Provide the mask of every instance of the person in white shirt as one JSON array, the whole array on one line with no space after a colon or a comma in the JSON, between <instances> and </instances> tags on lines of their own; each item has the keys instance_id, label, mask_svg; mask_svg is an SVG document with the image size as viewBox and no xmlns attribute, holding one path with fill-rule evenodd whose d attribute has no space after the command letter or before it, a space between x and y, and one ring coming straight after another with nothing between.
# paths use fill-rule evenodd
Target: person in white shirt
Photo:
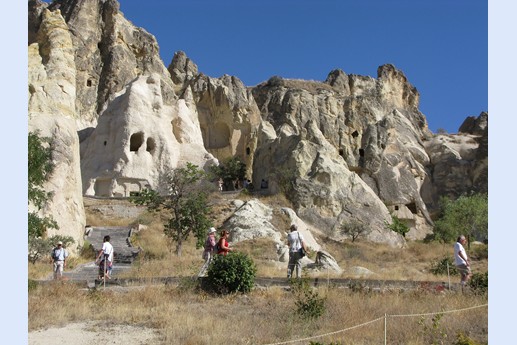
<instances>
[{"instance_id":1,"label":"person in white shirt","mask_svg":"<svg viewBox=\"0 0 517 345\"><path fill-rule=\"evenodd\" d=\"M63 248L63 244L62 241L59 241L56 246L52 251L51 256L53 264L53 277L55 280L62 279L63 275L63 271L66 265L66 259L68 256L68 252Z\"/></svg>"},{"instance_id":2,"label":"person in white shirt","mask_svg":"<svg viewBox=\"0 0 517 345\"><path fill-rule=\"evenodd\" d=\"M103 279L105 276L107 279L111 279L112 268L113 266L114 251L113 247L110 242L110 235L105 235L103 241L103 245L101 250L99 250L98 256L96 261L99 265L99 279Z\"/></svg>"},{"instance_id":3,"label":"person in white shirt","mask_svg":"<svg viewBox=\"0 0 517 345\"><path fill-rule=\"evenodd\" d=\"M290 279L292 276L293 270L295 269L297 278L301 278L301 263L302 255L300 250L303 248L307 253L307 249L302 235L298 232L297 227L294 223L290 227L290 232L287 237L287 244L289 247L289 260L288 264L287 277Z\"/></svg>"},{"instance_id":4,"label":"person in white shirt","mask_svg":"<svg viewBox=\"0 0 517 345\"><path fill-rule=\"evenodd\" d=\"M470 261L467 256L465 249L463 245L467 242L464 235L460 235L457 239L457 241L454 245L454 251L455 263L457 270L461 276L461 283L462 292L464 288L471 275L470 265Z\"/></svg>"}]
</instances>

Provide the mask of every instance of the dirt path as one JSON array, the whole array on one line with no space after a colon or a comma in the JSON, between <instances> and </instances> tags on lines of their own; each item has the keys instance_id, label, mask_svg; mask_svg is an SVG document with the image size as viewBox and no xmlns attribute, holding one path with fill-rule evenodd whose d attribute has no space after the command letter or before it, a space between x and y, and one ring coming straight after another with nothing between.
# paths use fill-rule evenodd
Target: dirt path
<instances>
[{"instance_id":1,"label":"dirt path","mask_svg":"<svg viewBox=\"0 0 517 345\"><path fill-rule=\"evenodd\" d=\"M54 345L63 342L68 344L81 345L102 344L127 345L160 344L159 335L154 329L128 325L107 325L96 322L82 322L70 324L60 328L56 327L43 330L33 331L28 333L28 345Z\"/></svg>"}]
</instances>

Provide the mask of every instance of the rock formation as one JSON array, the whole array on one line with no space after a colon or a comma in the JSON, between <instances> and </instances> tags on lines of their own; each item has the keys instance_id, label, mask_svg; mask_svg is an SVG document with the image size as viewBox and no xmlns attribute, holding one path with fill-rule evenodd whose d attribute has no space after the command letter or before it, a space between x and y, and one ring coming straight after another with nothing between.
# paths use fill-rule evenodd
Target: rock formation
<instances>
[{"instance_id":1,"label":"rock formation","mask_svg":"<svg viewBox=\"0 0 517 345\"><path fill-rule=\"evenodd\" d=\"M56 204L65 199L72 202L48 212L63 214L63 229L84 227L83 195L108 197L127 196L148 186L160 190L160 181L170 170L189 161L204 168L236 156L247 164L246 176L258 187L263 179L269 186L260 192L266 194L285 193L293 204L292 213L313 229L339 240L347 238L340 231L341 224L355 219L369 225L368 240L402 246L406 239L386 228L394 215L410 226L409 239L421 239L431 231L438 198L443 195L454 197L470 191L486 192L488 188L488 113L466 120L457 135L434 135L429 131L425 117L419 110L419 93L400 70L390 64L379 66L376 78L351 74L335 68L323 82L285 79L276 76L250 89L235 76L209 77L198 71L198 66L183 52L177 51L167 69L159 57L159 47L154 36L125 19L116 0L56 0L50 4L32 0L28 4L29 31L29 125L54 139L58 147L56 176L67 176L65 186L54 183ZM248 203L241 211L260 215L259 206ZM252 232L238 232L235 236L252 236ZM69 233L80 240L79 229Z\"/></svg>"},{"instance_id":2,"label":"rock formation","mask_svg":"<svg viewBox=\"0 0 517 345\"><path fill-rule=\"evenodd\" d=\"M257 129L260 123L260 112L251 93L238 78L226 75L217 79L197 73L197 67L191 60L187 58L184 52L179 51L174 56L168 69L171 74L172 79L177 85L179 94L183 98L192 96L199 115L199 124L202 134L205 148L220 161L236 156L244 162L248 168L248 178L252 177L253 153L256 149L257 137Z\"/></svg>"},{"instance_id":3,"label":"rock formation","mask_svg":"<svg viewBox=\"0 0 517 345\"><path fill-rule=\"evenodd\" d=\"M181 99L171 105L164 103L160 77L154 74L149 76L143 75L137 78L115 95L107 108L99 119L98 125L81 145L81 166L83 181L83 190L85 195L108 197L120 196L127 197L133 192L137 192L145 188L162 189L161 178L173 169L190 162L204 168L205 164L217 164L217 160L204 149L196 108Z\"/></svg>"},{"instance_id":4,"label":"rock formation","mask_svg":"<svg viewBox=\"0 0 517 345\"><path fill-rule=\"evenodd\" d=\"M59 226L59 230L49 229L48 236L56 234L72 236L76 241L74 247L82 244L82 236L85 224L85 215L82 197L81 178L79 151L79 142L75 120L77 116L75 109L76 79L74 64L74 51L72 41L67 26L59 12L52 12L43 8L41 12L41 23L37 32L28 48L29 61L28 72L29 93L28 110L28 126L30 131L38 132L40 136L50 138L53 151L52 158L55 167L50 179L45 185L45 190L53 193L53 197L42 211L42 215L51 215Z\"/></svg>"}]
</instances>

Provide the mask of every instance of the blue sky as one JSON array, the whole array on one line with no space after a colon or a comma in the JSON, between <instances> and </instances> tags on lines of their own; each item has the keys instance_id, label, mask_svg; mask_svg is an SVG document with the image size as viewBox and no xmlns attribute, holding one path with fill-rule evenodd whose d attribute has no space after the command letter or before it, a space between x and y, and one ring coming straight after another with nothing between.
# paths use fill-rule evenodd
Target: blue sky
<instances>
[{"instance_id":1,"label":"blue sky","mask_svg":"<svg viewBox=\"0 0 517 345\"><path fill-rule=\"evenodd\" d=\"M348 73L376 77L379 65L391 63L401 70L420 93L420 110L426 117L430 128L434 133L440 128L454 134L467 116L477 116L483 111L488 111L488 1L474 0L364 0L358 1L318 0L209 1L203 0L155 0L151 1L123 0L119 8L130 21L154 35L160 47L160 53L166 66L171 62L174 52L182 50L198 65L199 71L212 77L219 77L225 74L236 76L247 86L253 86L274 76L323 81L331 70L338 68Z\"/></svg>"}]
</instances>

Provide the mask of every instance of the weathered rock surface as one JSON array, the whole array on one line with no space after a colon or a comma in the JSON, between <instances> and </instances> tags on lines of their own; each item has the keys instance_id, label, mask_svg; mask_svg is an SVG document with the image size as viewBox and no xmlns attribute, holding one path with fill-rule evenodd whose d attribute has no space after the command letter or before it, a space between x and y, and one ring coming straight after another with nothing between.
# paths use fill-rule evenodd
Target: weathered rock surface
<instances>
[{"instance_id":1,"label":"weathered rock surface","mask_svg":"<svg viewBox=\"0 0 517 345\"><path fill-rule=\"evenodd\" d=\"M154 74L139 76L113 97L112 101L99 119L99 124L81 144L81 166L83 181L83 190L86 195L111 197L116 196L130 196L131 192L151 187L160 191L160 179L176 167L185 165L187 161L202 167L209 163L217 165L217 160L205 150L197 117L196 108L181 99L171 105L164 103L160 77Z\"/></svg>"},{"instance_id":2,"label":"weathered rock surface","mask_svg":"<svg viewBox=\"0 0 517 345\"><path fill-rule=\"evenodd\" d=\"M64 155L56 173L69 177L56 190L56 200L74 200L68 206L48 212L70 212L77 227L84 224L81 195L126 196L147 186L158 189L164 174L188 161L203 167L237 156L247 164L246 176L258 187L263 179L268 181L268 188L260 191L264 194L286 193L294 206L292 213L308 226L308 234L318 231L338 240L347 239L339 230L341 223L356 219L369 225L368 240L403 246L405 238L385 228L394 214L410 226L409 239L420 239L433 230L432 218L439 196L446 195L456 197L468 191L488 191L488 113L465 120L458 135L434 135L428 130L425 116L418 110L420 94L394 65L380 65L376 78L345 73L339 69L331 71L324 82L285 79L276 76L250 89L234 76L210 77L199 72L198 66L181 51L177 52L167 69L160 59L158 45L153 35L125 20L116 0L57 0L49 4L36 0L28 3L29 35L29 128L38 128L61 144L60 154ZM246 203L240 212L264 213L261 206ZM267 216L256 217L264 220L262 225L253 224L253 228L275 231L267 225ZM252 232L238 230L234 236L257 236Z\"/></svg>"},{"instance_id":3,"label":"weathered rock surface","mask_svg":"<svg viewBox=\"0 0 517 345\"><path fill-rule=\"evenodd\" d=\"M82 244L82 235L85 224L85 214L82 198L79 150L79 143L75 121L77 117L74 105L76 92L73 44L67 26L59 12L51 12L42 8L41 13L41 23L38 31L33 38L34 42L28 46L29 61L28 72L29 93L28 112L28 123L29 131L39 132L40 137L50 137L53 150L52 159L55 167L49 181L45 185L45 190L53 193L53 197L41 212L42 215L51 215L59 226L59 230L49 228L47 236L51 236L56 234L71 236L77 241L71 250Z\"/></svg>"},{"instance_id":4,"label":"weathered rock surface","mask_svg":"<svg viewBox=\"0 0 517 345\"><path fill-rule=\"evenodd\" d=\"M289 257L286 242L286 229L278 229L271 223L273 212L272 208L264 204L257 199L253 199L247 202L239 203L238 209L224 222L223 226L230 231L230 239L233 243L260 238L267 238L273 241L277 250L278 260L281 262L287 262ZM313 236L309 226L300 219L292 209L286 208L280 210L290 218L290 224L296 224L300 233L303 237L306 244L312 251L320 252L321 247ZM330 269L339 273L343 272L332 256L326 252L322 252L315 263L308 258L304 258L303 265L311 265L310 267L316 269Z\"/></svg>"},{"instance_id":5,"label":"weathered rock surface","mask_svg":"<svg viewBox=\"0 0 517 345\"><path fill-rule=\"evenodd\" d=\"M472 131L480 134L461 133L457 134L440 134L435 136L430 140L426 141L424 145L431 159L429 181L422 189L422 194L426 203L435 211L438 207L438 198L443 195L454 199L463 194L467 194L471 192L488 193L488 133L487 114L483 112L477 120L468 120L474 123L484 122L483 130Z\"/></svg>"},{"instance_id":6,"label":"weathered rock surface","mask_svg":"<svg viewBox=\"0 0 517 345\"><path fill-rule=\"evenodd\" d=\"M199 114L199 126L201 130L205 148L220 161L236 156L240 158L248 167L247 178L251 178L252 174L253 158L257 143L257 129L261 121L260 112L251 93L238 78L226 75L220 78L213 78L197 73L197 67L191 60L187 58L184 52L179 51L174 56L169 69L172 79L178 85L181 98L192 99Z\"/></svg>"}]
</instances>

